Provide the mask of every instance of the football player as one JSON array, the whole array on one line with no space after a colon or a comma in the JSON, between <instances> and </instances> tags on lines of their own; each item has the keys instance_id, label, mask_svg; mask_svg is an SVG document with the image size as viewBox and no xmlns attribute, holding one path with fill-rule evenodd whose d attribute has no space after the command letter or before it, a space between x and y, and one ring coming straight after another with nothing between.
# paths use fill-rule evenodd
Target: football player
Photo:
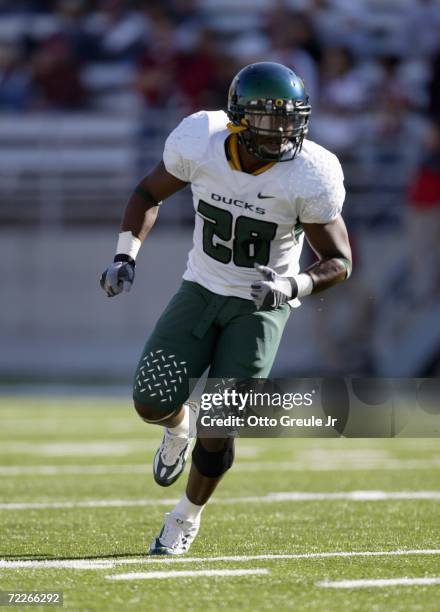
<instances>
[{"instance_id":1,"label":"football player","mask_svg":"<svg viewBox=\"0 0 440 612\"><path fill-rule=\"evenodd\" d=\"M246 66L234 77L229 91L227 111L200 111L185 118L166 139L162 161L137 185L125 209L114 261L101 276L101 286L109 297L129 290L135 277L135 262L140 246L153 226L161 203L190 182L195 213L194 238L182 284L164 311L146 344L135 375L133 398L136 410L145 422L164 427L163 439L153 461L154 480L161 486L169 486L182 474L189 452L191 438L196 436L197 406L188 401L191 379L198 379L209 366L211 378L268 378L287 320L301 297L327 289L349 277L351 270L351 250L341 211L345 195L341 165L335 155L306 138L311 108L302 80L289 68L277 63L262 62ZM197 438L192 454L192 462L185 495L165 518L163 527L151 545L150 554L182 554L187 552L199 529L201 513L223 475L234 462L233 438ZM317 261L305 271L298 268L304 235L317 255Z\"/></svg>"}]
</instances>

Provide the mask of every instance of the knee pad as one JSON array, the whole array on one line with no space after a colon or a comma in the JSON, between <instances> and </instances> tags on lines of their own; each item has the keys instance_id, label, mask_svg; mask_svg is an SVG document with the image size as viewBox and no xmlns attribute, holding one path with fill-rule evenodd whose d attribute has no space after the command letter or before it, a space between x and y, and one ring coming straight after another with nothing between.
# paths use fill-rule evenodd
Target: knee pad
<instances>
[{"instance_id":1,"label":"knee pad","mask_svg":"<svg viewBox=\"0 0 440 612\"><path fill-rule=\"evenodd\" d=\"M180 406L179 408L168 411L164 415L163 411L158 411L151 407L141 403L134 399L134 406L137 413L144 422L151 424L158 424L170 418L176 414L180 411Z\"/></svg>"},{"instance_id":2,"label":"knee pad","mask_svg":"<svg viewBox=\"0 0 440 612\"><path fill-rule=\"evenodd\" d=\"M232 466L234 459L234 438L226 438L223 450L212 452L205 449L199 439L197 440L192 453L192 461L200 474L206 477L217 478L224 474Z\"/></svg>"}]
</instances>

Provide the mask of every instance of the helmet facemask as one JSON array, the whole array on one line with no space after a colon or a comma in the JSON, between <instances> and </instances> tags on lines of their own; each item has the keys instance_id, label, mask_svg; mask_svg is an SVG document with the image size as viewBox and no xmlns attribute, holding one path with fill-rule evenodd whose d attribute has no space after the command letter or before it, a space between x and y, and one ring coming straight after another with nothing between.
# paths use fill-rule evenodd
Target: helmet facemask
<instances>
[{"instance_id":1,"label":"helmet facemask","mask_svg":"<svg viewBox=\"0 0 440 612\"><path fill-rule=\"evenodd\" d=\"M249 104L239 113L234 113L233 122L247 128L239 132L239 139L250 153L264 161L270 162L291 161L300 150L308 129L308 125L311 108L307 102L278 99L274 101L270 100L264 101L253 101Z\"/></svg>"}]
</instances>

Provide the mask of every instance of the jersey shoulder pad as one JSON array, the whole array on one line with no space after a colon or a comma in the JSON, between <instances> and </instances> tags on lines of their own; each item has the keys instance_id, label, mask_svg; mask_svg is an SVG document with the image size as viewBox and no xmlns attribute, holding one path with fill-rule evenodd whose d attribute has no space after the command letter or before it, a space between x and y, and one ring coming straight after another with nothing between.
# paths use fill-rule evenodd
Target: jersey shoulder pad
<instances>
[{"instance_id":1,"label":"jersey shoulder pad","mask_svg":"<svg viewBox=\"0 0 440 612\"><path fill-rule=\"evenodd\" d=\"M300 179L300 196L301 200L300 213L300 221L307 223L326 223L337 217L341 212L345 196L344 179L342 168L338 158L328 150L314 142L305 139L302 150L298 158L301 167L298 175Z\"/></svg>"},{"instance_id":2,"label":"jersey shoulder pad","mask_svg":"<svg viewBox=\"0 0 440 612\"><path fill-rule=\"evenodd\" d=\"M180 123L170 134L165 143L163 160L167 171L184 181L189 182L198 164L203 160L210 141L213 135L222 130L226 129L227 120L227 115L222 111L199 111L183 119Z\"/></svg>"}]
</instances>

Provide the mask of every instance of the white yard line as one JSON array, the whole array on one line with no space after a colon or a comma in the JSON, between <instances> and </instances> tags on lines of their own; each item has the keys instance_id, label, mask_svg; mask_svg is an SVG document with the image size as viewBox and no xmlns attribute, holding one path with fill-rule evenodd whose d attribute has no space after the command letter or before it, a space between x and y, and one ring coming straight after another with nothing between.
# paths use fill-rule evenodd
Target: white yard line
<instances>
[{"instance_id":1,"label":"white yard line","mask_svg":"<svg viewBox=\"0 0 440 612\"><path fill-rule=\"evenodd\" d=\"M269 502L294 501L342 500L357 501L407 500L421 499L434 500L440 500L440 491L400 491L394 492L375 490L363 490L359 491L338 492L326 493L292 492L282 492L270 493L266 496L262 498L257 497L253 498L250 497L246 498L247 503L252 500L256 502L265 501ZM237 503L241 498L236 498Z\"/></svg>"},{"instance_id":2,"label":"white yard line","mask_svg":"<svg viewBox=\"0 0 440 612\"><path fill-rule=\"evenodd\" d=\"M118 499L108 500L93 500L78 502L70 502L66 501L62 502L22 502L0 503L0 510L22 510L33 509L37 510L48 509L62 509L85 508L129 507L148 506L158 505L156 506L167 506L177 503L177 497L170 499L162 499L156 500L152 499L134 500L122 500Z\"/></svg>"},{"instance_id":3,"label":"white yard line","mask_svg":"<svg viewBox=\"0 0 440 612\"><path fill-rule=\"evenodd\" d=\"M111 580L133 580L156 579L161 579L187 577L205 577L220 576L227 577L249 575L267 575L270 570L259 568L253 569L209 570L195 570L173 571L164 571L138 572L110 575L106 576L106 579Z\"/></svg>"},{"instance_id":4,"label":"white yard line","mask_svg":"<svg viewBox=\"0 0 440 612\"><path fill-rule=\"evenodd\" d=\"M330 460L320 465L315 465L299 462L287 462L261 461L239 462L233 466L234 472L301 471L348 471L370 469L385 470L403 470L440 468L440 459L434 459L428 460L407 460L367 461L360 463L334 462ZM135 464L104 464L84 465L74 464L62 465L58 464L44 465L20 465L0 466L0 476L15 476L38 475L45 476L93 474L99 475L125 473L146 473L149 468L147 462Z\"/></svg>"},{"instance_id":5,"label":"white yard line","mask_svg":"<svg viewBox=\"0 0 440 612\"><path fill-rule=\"evenodd\" d=\"M312 553L248 555L236 555L204 557L191 557L181 556L177 557L163 556L154 556L119 558L74 559L32 560L14 560L0 559L0 569L76 569L87 570L110 569L122 565L129 565L191 563L228 562L236 562L290 560L333 558L371 557L393 556L440 555L440 549L410 549L406 550L378 551L331 551Z\"/></svg>"},{"instance_id":6,"label":"white yard line","mask_svg":"<svg viewBox=\"0 0 440 612\"><path fill-rule=\"evenodd\" d=\"M91 440L85 441L65 440L61 440L54 442L42 442L12 441L2 442L1 447L2 454L19 454L35 456L49 456L53 457L74 456L122 456L131 454L137 452L143 452L156 449L159 444L153 440L133 439L124 441L107 439L105 440Z\"/></svg>"},{"instance_id":7,"label":"white yard line","mask_svg":"<svg viewBox=\"0 0 440 612\"><path fill-rule=\"evenodd\" d=\"M11 561L4 559L0 559L0 570L11 569L63 569L86 570L110 569L118 565L121 559L114 560L106 558L98 559L71 559L49 560L15 560ZM142 563L141 559L138 563Z\"/></svg>"},{"instance_id":8,"label":"white yard line","mask_svg":"<svg viewBox=\"0 0 440 612\"><path fill-rule=\"evenodd\" d=\"M316 586L323 587L349 589L354 588L377 587L402 586L429 585L440 585L440 577L427 577L417 578L401 577L403 578L383 579L348 580L336 581L324 581L316 583Z\"/></svg>"},{"instance_id":9,"label":"white yard line","mask_svg":"<svg viewBox=\"0 0 440 612\"><path fill-rule=\"evenodd\" d=\"M18 454L36 456L62 457L66 456L122 456L140 452L155 451L160 443L160 438L154 439L133 438L123 440L111 439L69 440L63 440L38 442L21 440L10 440L2 441L0 450L2 455ZM253 458L260 456L265 451L263 447L248 443L241 444L236 457Z\"/></svg>"},{"instance_id":10,"label":"white yard line","mask_svg":"<svg viewBox=\"0 0 440 612\"><path fill-rule=\"evenodd\" d=\"M315 492L280 492L270 493L264 496L254 496L223 498L214 498L211 503L226 505L245 503L270 503L338 500L357 501L361 502L370 501L405 500L440 500L440 491L403 491L393 492L369 490L371 491L355 491L327 493ZM24 502L10 502L0 503L0 510L59 509L86 508L126 507L149 506L153 505L160 506L167 506L178 502L176 497L171 499L141 499L135 500L125 499L90 500L86 501Z\"/></svg>"},{"instance_id":11,"label":"white yard line","mask_svg":"<svg viewBox=\"0 0 440 612\"><path fill-rule=\"evenodd\" d=\"M106 474L131 473L146 473L148 469L147 463L141 464L118 464L120 465L108 464L80 465L73 464L65 465L46 465L28 466L22 465L0 466L0 476L16 476L37 475L45 476L95 474L100 475Z\"/></svg>"},{"instance_id":12,"label":"white yard line","mask_svg":"<svg viewBox=\"0 0 440 612\"><path fill-rule=\"evenodd\" d=\"M440 459L436 458L419 460L415 459L406 460L392 459L387 460L375 459L370 459L353 461L350 459L346 460L342 455L338 460L333 457L329 458L325 461L319 462L294 461L290 462L260 461L262 462L245 462L234 464L233 471L249 472L272 471L307 471L316 472L339 471L372 470L403 470L440 468Z\"/></svg>"}]
</instances>

